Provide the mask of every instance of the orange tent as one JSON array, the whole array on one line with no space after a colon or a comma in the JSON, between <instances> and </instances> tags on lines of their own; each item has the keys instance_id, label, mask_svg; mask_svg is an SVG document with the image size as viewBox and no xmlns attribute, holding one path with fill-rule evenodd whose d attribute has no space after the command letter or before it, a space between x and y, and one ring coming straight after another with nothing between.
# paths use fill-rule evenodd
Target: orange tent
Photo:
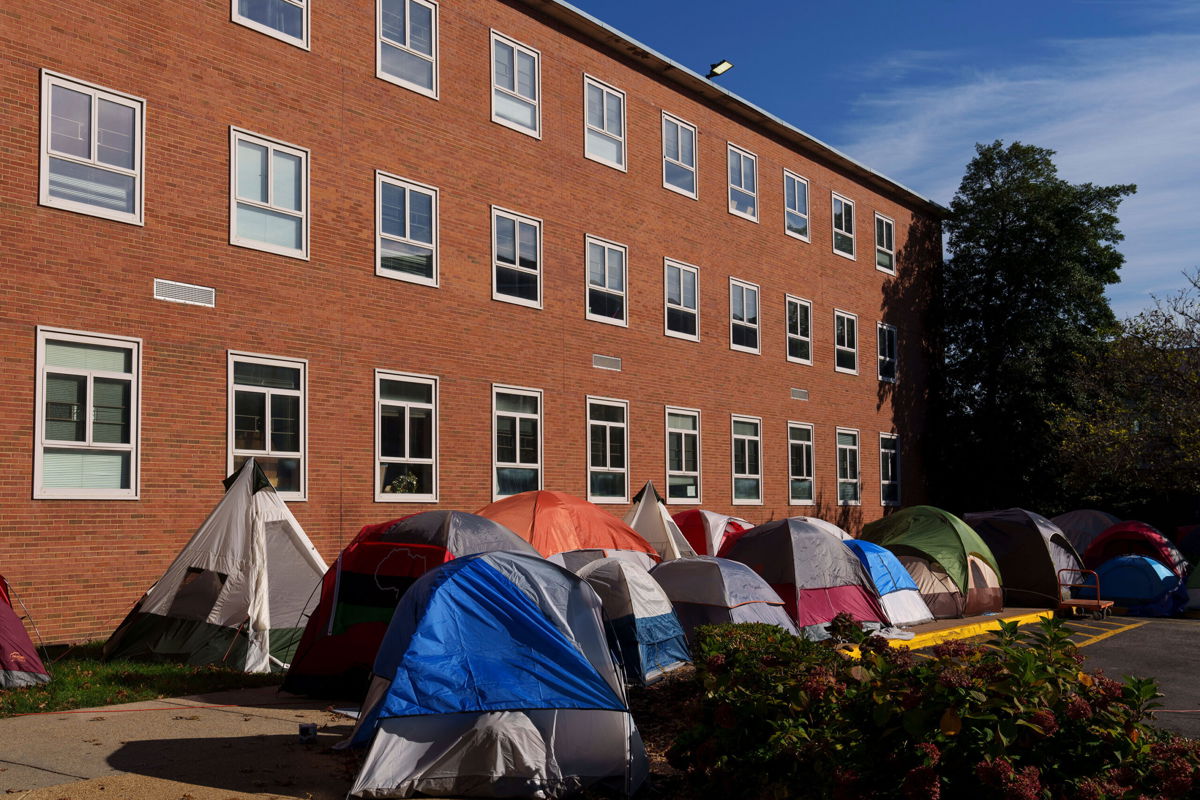
<instances>
[{"instance_id":1,"label":"orange tent","mask_svg":"<svg viewBox=\"0 0 1200 800\"><path fill-rule=\"evenodd\" d=\"M475 513L503 525L531 544L546 558L573 569L589 561L610 556L630 558L647 567L660 560L654 548L634 530L612 514L585 500L561 492L541 490L521 493L489 504Z\"/></svg>"}]
</instances>

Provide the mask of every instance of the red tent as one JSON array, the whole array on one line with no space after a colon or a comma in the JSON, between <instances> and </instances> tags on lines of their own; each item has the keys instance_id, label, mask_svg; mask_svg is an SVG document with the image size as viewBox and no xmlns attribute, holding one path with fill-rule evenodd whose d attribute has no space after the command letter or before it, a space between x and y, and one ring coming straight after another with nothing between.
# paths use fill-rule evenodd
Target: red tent
<instances>
[{"instance_id":1,"label":"red tent","mask_svg":"<svg viewBox=\"0 0 1200 800\"><path fill-rule=\"evenodd\" d=\"M1093 569L1113 558L1125 555L1143 555L1151 558L1166 566L1181 577L1185 577L1188 569L1188 562L1181 552L1157 530L1148 524L1136 521L1124 521L1111 526L1098 536L1085 550L1083 557L1086 568Z\"/></svg>"},{"instance_id":2,"label":"red tent","mask_svg":"<svg viewBox=\"0 0 1200 800\"><path fill-rule=\"evenodd\" d=\"M7 582L0 575L0 689L9 689L46 683L50 678L20 619L12 608Z\"/></svg>"},{"instance_id":3,"label":"red tent","mask_svg":"<svg viewBox=\"0 0 1200 800\"><path fill-rule=\"evenodd\" d=\"M660 560L657 551L634 530L612 514L585 500L562 492L541 490L521 493L489 504L478 511L479 515L495 521L508 528L533 546L543 557L574 570L593 560L606 557L618 557L636 561L649 568Z\"/></svg>"},{"instance_id":4,"label":"red tent","mask_svg":"<svg viewBox=\"0 0 1200 800\"><path fill-rule=\"evenodd\" d=\"M292 693L353 698L366 690L372 665L400 597L416 579L445 562L474 553L504 550L536 555L535 551L515 534L492 521L461 511L429 511L379 524L365 526L324 575L319 604L308 621L282 688Z\"/></svg>"},{"instance_id":5,"label":"red tent","mask_svg":"<svg viewBox=\"0 0 1200 800\"><path fill-rule=\"evenodd\" d=\"M747 520L700 509L690 509L676 513L672 517L697 554L724 557L730 545L746 532L755 526Z\"/></svg>"}]
</instances>

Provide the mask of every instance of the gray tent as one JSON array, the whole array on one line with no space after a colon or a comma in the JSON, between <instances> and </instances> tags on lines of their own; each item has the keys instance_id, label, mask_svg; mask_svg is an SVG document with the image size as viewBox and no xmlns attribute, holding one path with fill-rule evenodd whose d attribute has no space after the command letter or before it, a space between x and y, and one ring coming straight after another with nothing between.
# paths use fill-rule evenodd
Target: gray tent
<instances>
[{"instance_id":1,"label":"gray tent","mask_svg":"<svg viewBox=\"0 0 1200 800\"><path fill-rule=\"evenodd\" d=\"M799 631L787 613L779 596L764 580L745 564L711 556L697 556L660 563L651 571L651 575L665 591L690 642L693 638L693 630L700 625L728 623L759 622L776 625L795 635L799 635Z\"/></svg>"},{"instance_id":2,"label":"gray tent","mask_svg":"<svg viewBox=\"0 0 1200 800\"><path fill-rule=\"evenodd\" d=\"M1101 533L1122 520L1109 513L1092 509L1081 509L1059 515L1049 520L1061 530L1078 554L1084 553L1093 540Z\"/></svg>"},{"instance_id":3,"label":"gray tent","mask_svg":"<svg viewBox=\"0 0 1200 800\"><path fill-rule=\"evenodd\" d=\"M1018 508L965 514L964 519L980 536L992 551L1002 574L1006 606L1055 608L1063 597L1059 588L1058 569L1079 570L1083 568L1081 557L1059 527L1049 520L1035 513ZM1075 578L1074 573L1063 577Z\"/></svg>"}]
</instances>

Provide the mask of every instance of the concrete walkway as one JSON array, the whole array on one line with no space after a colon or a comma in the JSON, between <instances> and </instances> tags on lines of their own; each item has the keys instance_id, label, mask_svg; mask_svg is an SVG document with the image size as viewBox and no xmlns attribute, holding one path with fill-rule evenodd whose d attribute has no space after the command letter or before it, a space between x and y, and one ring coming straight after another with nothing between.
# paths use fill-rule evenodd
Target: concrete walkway
<instances>
[{"instance_id":1,"label":"concrete walkway","mask_svg":"<svg viewBox=\"0 0 1200 800\"><path fill-rule=\"evenodd\" d=\"M227 800L234 798L298 798L302 800L341 800L351 784L357 768L357 755L330 751L329 747L349 734L352 721L326 711L326 704L277 693L274 688L258 688L92 709L0 719L0 795L15 800L85 800L96 798ZM317 742L310 744L299 743L298 725L307 721L318 725Z\"/></svg>"}]
</instances>

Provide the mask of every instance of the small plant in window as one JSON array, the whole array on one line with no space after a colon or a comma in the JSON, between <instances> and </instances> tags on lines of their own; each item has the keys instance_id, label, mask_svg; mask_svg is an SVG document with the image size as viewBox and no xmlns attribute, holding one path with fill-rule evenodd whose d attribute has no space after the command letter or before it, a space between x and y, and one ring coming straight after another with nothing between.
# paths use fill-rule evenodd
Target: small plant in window
<instances>
[{"instance_id":1,"label":"small plant in window","mask_svg":"<svg viewBox=\"0 0 1200 800\"><path fill-rule=\"evenodd\" d=\"M410 470L406 470L403 474L399 475L384 487L384 492L389 493L412 493L417 491L419 484L419 479L417 475Z\"/></svg>"}]
</instances>

